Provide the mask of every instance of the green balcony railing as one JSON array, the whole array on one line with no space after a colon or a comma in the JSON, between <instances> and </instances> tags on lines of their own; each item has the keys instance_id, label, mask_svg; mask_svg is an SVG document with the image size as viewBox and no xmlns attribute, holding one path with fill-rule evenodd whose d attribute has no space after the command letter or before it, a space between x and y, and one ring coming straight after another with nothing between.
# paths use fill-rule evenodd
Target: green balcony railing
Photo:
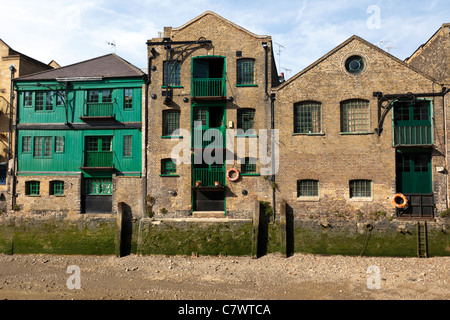
<instances>
[{"instance_id":1,"label":"green balcony railing","mask_svg":"<svg viewBox=\"0 0 450 320\"><path fill-rule=\"evenodd\" d=\"M226 97L226 83L225 78L192 78L192 97Z\"/></svg>"},{"instance_id":2,"label":"green balcony railing","mask_svg":"<svg viewBox=\"0 0 450 320\"><path fill-rule=\"evenodd\" d=\"M114 115L113 110L113 103L87 103L86 110L86 116L91 117L111 117Z\"/></svg>"},{"instance_id":3,"label":"green balcony railing","mask_svg":"<svg viewBox=\"0 0 450 320\"><path fill-rule=\"evenodd\" d=\"M195 186L197 181L201 181L201 186L206 187L211 187L216 186L216 182L219 182L220 186L225 186L225 171L223 167L210 167L208 168L193 168L193 185Z\"/></svg>"},{"instance_id":4,"label":"green balcony railing","mask_svg":"<svg viewBox=\"0 0 450 320\"><path fill-rule=\"evenodd\" d=\"M87 151L85 157L85 166L88 167L105 167L109 168L113 167L113 152L111 151Z\"/></svg>"},{"instance_id":5,"label":"green balcony railing","mask_svg":"<svg viewBox=\"0 0 450 320\"><path fill-rule=\"evenodd\" d=\"M426 125L422 126L394 126L394 146L404 146L433 145L433 140L432 125Z\"/></svg>"}]
</instances>

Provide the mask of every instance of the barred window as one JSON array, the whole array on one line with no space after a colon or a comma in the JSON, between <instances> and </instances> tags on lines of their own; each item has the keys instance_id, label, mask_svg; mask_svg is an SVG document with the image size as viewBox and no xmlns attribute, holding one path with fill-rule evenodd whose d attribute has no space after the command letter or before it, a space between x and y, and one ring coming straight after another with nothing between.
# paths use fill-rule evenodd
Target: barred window
<instances>
[{"instance_id":1,"label":"barred window","mask_svg":"<svg viewBox=\"0 0 450 320\"><path fill-rule=\"evenodd\" d=\"M164 61L163 64L163 86L180 86L181 84L181 66L179 61Z\"/></svg>"},{"instance_id":2,"label":"barred window","mask_svg":"<svg viewBox=\"0 0 450 320\"><path fill-rule=\"evenodd\" d=\"M254 84L254 59L244 58L246 59L241 59L237 60L237 84L239 85L243 85Z\"/></svg>"},{"instance_id":3,"label":"barred window","mask_svg":"<svg viewBox=\"0 0 450 320\"><path fill-rule=\"evenodd\" d=\"M176 163L174 163L172 159L164 159L162 160L161 161L161 174L164 175L175 175L176 173Z\"/></svg>"},{"instance_id":4,"label":"barred window","mask_svg":"<svg viewBox=\"0 0 450 320\"><path fill-rule=\"evenodd\" d=\"M361 133L370 131L370 121L369 102L365 100L355 100L348 100L341 103L341 132L346 133Z\"/></svg>"},{"instance_id":5,"label":"barred window","mask_svg":"<svg viewBox=\"0 0 450 320\"><path fill-rule=\"evenodd\" d=\"M25 194L35 196L40 194L40 182L38 181L27 181L25 184Z\"/></svg>"},{"instance_id":6,"label":"barred window","mask_svg":"<svg viewBox=\"0 0 450 320\"><path fill-rule=\"evenodd\" d=\"M319 195L319 181L315 180L298 180L297 183L297 197L318 197Z\"/></svg>"},{"instance_id":7,"label":"barred window","mask_svg":"<svg viewBox=\"0 0 450 320\"><path fill-rule=\"evenodd\" d=\"M25 136L23 137L22 138L22 152L25 153L31 153L31 137L29 136Z\"/></svg>"},{"instance_id":8,"label":"barred window","mask_svg":"<svg viewBox=\"0 0 450 320\"><path fill-rule=\"evenodd\" d=\"M124 94L124 109L132 109L133 101L133 89L125 89Z\"/></svg>"},{"instance_id":9,"label":"barred window","mask_svg":"<svg viewBox=\"0 0 450 320\"><path fill-rule=\"evenodd\" d=\"M244 174L255 174L256 172L256 159L254 158L247 157L246 159L245 157L244 163L241 164L241 173Z\"/></svg>"},{"instance_id":10,"label":"barred window","mask_svg":"<svg viewBox=\"0 0 450 320\"><path fill-rule=\"evenodd\" d=\"M126 157L131 157L132 155L132 136L130 135L125 135L123 138L123 156Z\"/></svg>"},{"instance_id":11,"label":"barred window","mask_svg":"<svg viewBox=\"0 0 450 320\"><path fill-rule=\"evenodd\" d=\"M35 111L43 111L44 109L44 105L45 93L43 92L36 92L35 101Z\"/></svg>"},{"instance_id":12,"label":"barred window","mask_svg":"<svg viewBox=\"0 0 450 320\"><path fill-rule=\"evenodd\" d=\"M33 151L34 157L51 157L52 155L52 137L35 137L34 140L34 149Z\"/></svg>"},{"instance_id":13,"label":"barred window","mask_svg":"<svg viewBox=\"0 0 450 320\"><path fill-rule=\"evenodd\" d=\"M169 110L165 110L163 113L163 131L162 135L165 136L171 136L175 130L179 129L180 125L180 113L179 111Z\"/></svg>"},{"instance_id":14,"label":"barred window","mask_svg":"<svg viewBox=\"0 0 450 320\"><path fill-rule=\"evenodd\" d=\"M57 136L56 138L55 136L55 152L58 153L64 153L65 149L65 137L61 136Z\"/></svg>"},{"instance_id":15,"label":"barred window","mask_svg":"<svg viewBox=\"0 0 450 320\"><path fill-rule=\"evenodd\" d=\"M372 195L372 181L370 180L351 180L350 183L350 198L362 198L371 197Z\"/></svg>"},{"instance_id":16,"label":"barred window","mask_svg":"<svg viewBox=\"0 0 450 320\"><path fill-rule=\"evenodd\" d=\"M64 195L64 181L51 181L50 184L50 195L60 195L58 196Z\"/></svg>"},{"instance_id":17,"label":"barred window","mask_svg":"<svg viewBox=\"0 0 450 320\"><path fill-rule=\"evenodd\" d=\"M294 104L294 133L322 133L321 122L321 103L312 101L306 101Z\"/></svg>"},{"instance_id":18,"label":"barred window","mask_svg":"<svg viewBox=\"0 0 450 320\"><path fill-rule=\"evenodd\" d=\"M112 183L112 179L86 179L85 182L85 186L84 193L87 195L111 195L113 192Z\"/></svg>"},{"instance_id":19,"label":"barred window","mask_svg":"<svg viewBox=\"0 0 450 320\"><path fill-rule=\"evenodd\" d=\"M242 129L245 133L249 130L253 130L254 128L255 113L255 109L249 108L243 108L237 110L237 129Z\"/></svg>"}]
</instances>

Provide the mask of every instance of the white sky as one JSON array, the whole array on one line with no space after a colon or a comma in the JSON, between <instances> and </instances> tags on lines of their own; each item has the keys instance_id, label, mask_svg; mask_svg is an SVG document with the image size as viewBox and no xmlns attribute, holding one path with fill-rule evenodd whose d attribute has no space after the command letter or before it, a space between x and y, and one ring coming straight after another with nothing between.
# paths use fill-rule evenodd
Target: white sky
<instances>
[{"instance_id":1,"label":"white sky","mask_svg":"<svg viewBox=\"0 0 450 320\"><path fill-rule=\"evenodd\" d=\"M212 11L256 34L272 36L277 64L281 61L281 66L277 69L291 77L353 35L357 35L389 52L402 60L409 56L432 36L442 24L450 22L450 0L419 1L379 0L289 0L264 1L231 0L226 1L208 0L126 0L0 0L2 15L0 22L0 39L16 50L46 63L54 60L63 66L113 52L140 68L146 68L146 40L159 36L157 31L163 31L164 26L178 27L206 11ZM116 43L115 48L107 43Z\"/></svg>"}]
</instances>

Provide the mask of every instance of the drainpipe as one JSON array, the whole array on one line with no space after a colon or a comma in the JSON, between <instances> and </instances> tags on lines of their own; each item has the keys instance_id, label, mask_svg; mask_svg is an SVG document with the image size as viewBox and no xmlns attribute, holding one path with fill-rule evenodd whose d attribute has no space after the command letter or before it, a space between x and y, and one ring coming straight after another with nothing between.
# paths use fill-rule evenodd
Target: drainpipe
<instances>
[{"instance_id":1,"label":"drainpipe","mask_svg":"<svg viewBox=\"0 0 450 320\"><path fill-rule=\"evenodd\" d=\"M12 134L13 130L12 125L12 119L13 113L12 111L14 103L13 102L15 96L13 83L14 75L17 70L16 70L12 64L9 68L11 72L10 105L9 130L9 159L8 164L12 157L13 159L12 185L11 200L11 209L14 209L15 202L16 186L16 168L17 146L17 132L18 112L16 112L14 132L14 151L13 155L11 154L12 144Z\"/></svg>"},{"instance_id":2,"label":"drainpipe","mask_svg":"<svg viewBox=\"0 0 450 320\"><path fill-rule=\"evenodd\" d=\"M276 97L275 93L272 93L270 97L271 99L271 154L272 176L272 189L273 195L272 193L273 209L272 207L273 213L273 221L275 224L276 214L276 199L275 168L275 151L274 153L275 148L274 129L275 129L274 112L274 103L276 99L275 97Z\"/></svg>"},{"instance_id":3,"label":"drainpipe","mask_svg":"<svg viewBox=\"0 0 450 320\"><path fill-rule=\"evenodd\" d=\"M12 132L12 109L13 105L14 91L13 82L14 74L16 70L12 64L9 68L11 72L10 88L10 92L9 111L9 129L8 154L8 160L10 160L12 156L11 152L12 148L12 138L11 140Z\"/></svg>"},{"instance_id":4,"label":"drainpipe","mask_svg":"<svg viewBox=\"0 0 450 320\"><path fill-rule=\"evenodd\" d=\"M148 67L147 74L145 77L145 85L144 108L144 112L142 122L144 127L143 134L144 136L142 140L144 145L144 151L142 165L143 163L142 170L142 199L143 203L142 212L142 216L146 218L147 212L147 169L147 156L148 134L148 93L151 82L151 77L152 57L148 57Z\"/></svg>"}]
</instances>

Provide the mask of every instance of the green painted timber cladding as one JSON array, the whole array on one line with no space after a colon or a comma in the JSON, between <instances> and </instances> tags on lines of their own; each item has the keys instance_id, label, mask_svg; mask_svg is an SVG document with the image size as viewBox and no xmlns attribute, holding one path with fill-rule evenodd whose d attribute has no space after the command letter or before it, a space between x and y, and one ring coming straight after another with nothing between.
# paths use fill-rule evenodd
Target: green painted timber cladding
<instances>
[{"instance_id":1,"label":"green painted timber cladding","mask_svg":"<svg viewBox=\"0 0 450 320\"><path fill-rule=\"evenodd\" d=\"M135 175L141 172L141 150L142 132L138 129L113 129L109 130L19 130L18 135L18 169L19 173L30 172L62 172L80 172L80 167L85 166L86 142L86 137L112 136L112 142L113 164L118 173L129 174ZM35 140L34 137L52 137L51 156L37 156L33 153ZM131 150L131 156L124 156L124 136L131 136L132 149ZM56 137L64 137L64 152L56 152ZM29 148L24 148L24 137L31 137Z\"/></svg>"},{"instance_id":2,"label":"green painted timber cladding","mask_svg":"<svg viewBox=\"0 0 450 320\"><path fill-rule=\"evenodd\" d=\"M80 117L85 116L87 111L86 105L88 90L112 90L113 113L117 122L141 122L142 108L142 85L145 83L140 79L109 79L111 80L80 82L73 82L67 93L66 103L58 105L56 102L52 110L48 110L44 106L44 110L36 111L36 92L50 92L49 87L56 89L58 86L60 92L64 92L61 85L56 82L41 82L41 86L37 86L37 82L28 82L20 81L16 82L15 87L18 93L18 119L20 124L43 123L83 123ZM133 99L131 108L125 108L125 89L133 89ZM32 103L25 107L25 92L33 92Z\"/></svg>"}]
</instances>

